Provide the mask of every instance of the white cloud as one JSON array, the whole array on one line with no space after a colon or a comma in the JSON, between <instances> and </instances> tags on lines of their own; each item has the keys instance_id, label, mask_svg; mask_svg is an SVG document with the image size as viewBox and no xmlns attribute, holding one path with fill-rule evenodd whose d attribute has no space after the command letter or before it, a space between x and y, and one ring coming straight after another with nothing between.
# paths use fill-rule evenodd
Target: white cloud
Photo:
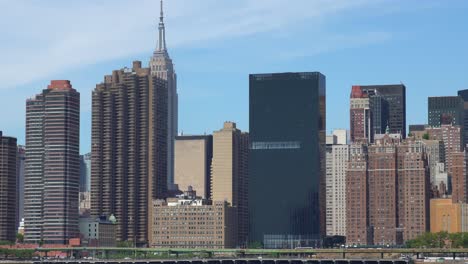
<instances>
[{"instance_id":1,"label":"white cloud","mask_svg":"<svg viewBox=\"0 0 468 264\"><path fill-rule=\"evenodd\" d=\"M3 65L0 75L3 88L11 88L37 80L50 77L58 73L87 65L144 53L150 53L155 45L157 20L159 13L159 0L33 0L0 0L0 35L3 39L0 43L0 56ZM208 41L217 41L265 32L275 32L302 21L310 23L310 29L319 28L323 21L334 14L362 7L377 2L372 0L251 0L165 0L168 32L168 42L171 47L189 47L195 45L209 45Z\"/></svg>"},{"instance_id":2,"label":"white cloud","mask_svg":"<svg viewBox=\"0 0 468 264\"><path fill-rule=\"evenodd\" d=\"M320 42L315 43L315 45L310 46L306 49L292 50L288 50L280 53L278 57L285 59L294 59L300 57L308 57L323 53L339 50L346 48L355 48L375 44L382 43L392 38L392 34L388 32L363 32L365 33L353 34L332 34L328 36L323 36Z\"/></svg>"}]
</instances>

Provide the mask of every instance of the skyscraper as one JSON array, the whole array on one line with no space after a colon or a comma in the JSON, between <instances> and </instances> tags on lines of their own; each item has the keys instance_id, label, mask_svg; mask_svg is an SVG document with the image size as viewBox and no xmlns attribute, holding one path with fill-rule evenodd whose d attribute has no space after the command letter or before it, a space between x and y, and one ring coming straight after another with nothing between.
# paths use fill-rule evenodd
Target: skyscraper
<instances>
[{"instance_id":1,"label":"skyscraper","mask_svg":"<svg viewBox=\"0 0 468 264\"><path fill-rule=\"evenodd\" d=\"M463 102L463 125L463 142L465 147L468 142L468 89L464 89L466 90L462 90L458 91L458 96L462 98Z\"/></svg>"},{"instance_id":2,"label":"skyscraper","mask_svg":"<svg viewBox=\"0 0 468 264\"><path fill-rule=\"evenodd\" d=\"M373 245L389 245L402 244L405 240L413 239L429 230L429 205L430 191L429 168L426 150L423 142L419 141L407 140L402 142L398 139L387 134L375 138L375 143L367 146L352 145L351 148L346 179L347 209L347 244Z\"/></svg>"},{"instance_id":3,"label":"skyscraper","mask_svg":"<svg viewBox=\"0 0 468 264\"><path fill-rule=\"evenodd\" d=\"M241 246L246 246L248 235L248 166L249 142L249 135L237 129L236 124L232 122L225 122L222 129L213 133L213 148L211 192L212 192L211 199L214 201L225 201L236 207L238 231L238 235L236 240Z\"/></svg>"},{"instance_id":4,"label":"skyscraper","mask_svg":"<svg viewBox=\"0 0 468 264\"><path fill-rule=\"evenodd\" d=\"M51 82L47 89L26 102L26 165L25 188L25 241L29 243L38 243L42 241L48 244L67 244L69 239L75 237L79 234L78 227L78 201L80 165L79 158L80 94L73 88L69 81L58 80Z\"/></svg>"},{"instance_id":5,"label":"skyscraper","mask_svg":"<svg viewBox=\"0 0 468 264\"><path fill-rule=\"evenodd\" d=\"M373 245L373 234L371 231L369 224L369 213L368 202L369 198L368 181L368 146L364 144L352 144L350 147L349 161L347 166L346 175L346 239L348 245Z\"/></svg>"},{"instance_id":6,"label":"skyscraper","mask_svg":"<svg viewBox=\"0 0 468 264\"><path fill-rule=\"evenodd\" d=\"M19 227L20 223L24 217L24 190L25 170L25 158L26 160L25 151L25 147L23 146L18 146L17 161L17 216L17 227Z\"/></svg>"},{"instance_id":7,"label":"skyscraper","mask_svg":"<svg viewBox=\"0 0 468 264\"><path fill-rule=\"evenodd\" d=\"M465 151L461 152L457 152L453 153L452 158L452 170L451 174L452 182L452 199L453 203L468 203L468 179L467 175L468 169L468 156Z\"/></svg>"},{"instance_id":8,"label":"skyscraper","mask_svg":"<svg viewBox=\"0 0 468 264\"><path fill-rule=\"evenodd\" d=\"M16 191L17 185L17 142L16 138L3 136L2 131L0 131L0 241L8 241L15 242L16 238L17 222L17 195Z\"/></svg>"},{"instance_id":9,"label":"skyscraper","mask_svg":"<svg viewBox=\"0 0 468 264\"><path fill-rule=\"evenodd\" d=\"M424 143L419 141L406 141L397 146L398 182L398 228L402 233L402 237L404 241L414 239L429 230L430 220L429 208L430 192L430 178L428 157Z\"/></svg>"},{"instance_id":10,"label":"skyscraper","mask_svg":"<svg viewBox=\"0 0 468 264\"><path fill-rule=\"evenodd\" d=\"M97 217L103 215L107 216L114 215L117 220L116 236L118 241L132 241L139 245L146 245L152 233L150 229L152 204L152 200L165 198L167 191L167 100L168 92L167 81L155 75L151 75L150 68L142 68L140 61L134 61L132 69L127 68L113 71L112 75L105 76L103 83L97 85L92 95L92 151L91 170L92 174L91 185L91 215Z\"/></svg>"},{"instance_id":11,"label":"skyscraper","mask_svg":"<svg viewBox=\"0 0 468 264\"><path fill-rule=\"evenodd\" d=\"M351 141L354 142L372 142L373 140L374 133L372 121L372 115L369 94L363 91L361 87L357 86L353 86L351 91L350 108L351 106L350 113Z\"/></svg>"},{"instance_id":12,"label":"skyscraper","mask_svg":"<svg viewBox=\"0 0 468 264\"><path fill-rule=\"evenodd\" d=\"M444 142L440 140L422 140L424 147L428 157L428 162L430 170L430 178L431 182L435 187L441 183L437 181L436 177L445 170L445 153Z\"/></svg>"},{"instance_id":13,"label":"skyscraper","mask_svg":"<svg viewBox=\"0 0 468 264\"><path fill-rule=\"evenodd\" d=\"M463 126L464 122L464 102L462 98L458 96L442 96L438 97L428 97L428 125L432 127L439 127L443 125Z\"/></svg>"},{"instance_id":14,"label":"skyscraper","mask_svg":"<svg viewBox=\"0 0 468 264\"><path fill-rule=\"evenodd\" d=\"M349 145L341 145L335 144L327 145L326 160L327 164L326 171L327 171L326 178L326 216L327 214L326 223L326 231L328 236L340 235L341 236L346 236L346 171L349 158Z\"/></svg>"},{"instance_id":15,"label":"skyscraper","mask_svg":"<svg viewBox=\"0 0 468 264\"><path fill-rule=\"evenodd\" d=\"M366 118L371 119L371 130L369 134L372 136L376 134L384 134L388 128L388 132L391 134L401 134L404 139L406 136L406 87L402 84L398 85L369 85L365 86L357 85L352 87L352 98L354 93L360 94L360 97L367 97L370 111L369 118L366 114ZM351 119L351 130L359 124L353 125L353 119ZM353 140L353 136L351 136L351 140Z\"/></svg>"},{"instance_id":16,"label":"skyscraper","mask_svg":"<svg viewBox=\"0 0 468 264\"><path fill-rule=\"evenodd\" d=\"M325 76L318 72L256 74L250 75L250 135L251 147L249 161L249 197L250 241L263 243L266 248L294 248L298 246L316 246L321 236L325 234L325 174L326 160L325 156L326 104L325 100L326 92Z\"/></svg>"},{"instance_id":17,"label":"skyscraper","mask_svg":"<svg viewBox=\"0 0 468 264\"><path fill-rule=\"evenodd\" d=\"M167 96L168 118L167 131L168 135L167 144L167 183L169 189L174 189L174 150L175 138L178 132L178 105L177 82L177 77L172 60L169 55L166 44L166 35L163 10L163 1L161 0L160 20L158 28L159 32L157 47L150 60L150 65L151 75L167 81Z\"/></svg>"},{"instance_id":18,"label":"skyscraper","mask_svg":"<svg viewBox=\"0 0 468 264\"><path fill-rule=\"evenodd\" d=\"M460 126L446 125L442 125L441 127L431 128L427 128L426 131L428 135L431 140L438 140L443 142L444 150L444 155L447 171L451 175L452 169L453 157L454 153L460 152L462 150L461 145L462 132Z\"/></svg>"},{"instance_id":19,"label":"skyscraper","mask_svg":"<svg viewBox=\"0 0 468 264\"><path fill-rule=\"evenodd\" d=\"M398 191L397 170L397 150L393 139L386 135L383 139L376 140L376 144L369 146L368 169L368 187L369 197L368 201L369 209L369 224L372 229L374 243L380 245L393 245L397 244L396 231L398 221L397 216L397 195Z\"/></svg>"},{"instance_id":20,"label":"skyscraper","mask_svg":"<svg viewBox=\"0 0 468 264\"><path fill-rule=\"evenodd\" d=\"M366 90L371 91L376 95L373 97L380 97L383 102L380 107L378 103L374 104L374 112L378 115L382 116L380 127L382 131L375 131L375 134L384 134L387 126L388 126L390 135L400 133L404 139L406 136L406 87L402 84L398 84L396 85L378 85L360 86ZM378 126L376 118L375 120L374 127Z\"/></svg>"},{"instance_id":21,"label":"skyscraper","mask_svg":"<svg viewBox=\"0 0 468 264\"><path fill-rule=\"evenodd\" d=\"M82 192L90 192L90 188L91 182L90 184L91 178L91 153L88 153L84 155L80 155L80 187L79 191Z\"/></svg>"},{"instance_id":22,"label":"skyscraper","mask_svg":"<svg viewBox=\"0 0 468 264\"><path fill-rule=\"evenodd\" d=\"M186 190L191 185L203 199L210 199L211 193L211 166L213 151L213 140L211 135L204 135L202 136L180 136L176 137L175 148L175 177L174 181L180 191Z\"/></svg>"}]
</instances>

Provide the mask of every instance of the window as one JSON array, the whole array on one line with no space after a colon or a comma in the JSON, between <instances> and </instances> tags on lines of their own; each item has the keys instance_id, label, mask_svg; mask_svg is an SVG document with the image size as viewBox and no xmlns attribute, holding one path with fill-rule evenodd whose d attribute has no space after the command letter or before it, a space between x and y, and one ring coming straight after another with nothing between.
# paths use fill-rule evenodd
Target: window
<instances>
[{"instance_id":1,"label":"window","mask_svg":"<svg viewBox=\"0 0 468 264\"><path fill-rule=\"evenodd\" d=\"M288 142L253 142L251 148L252 149L261 149L265 150L274 149L300 149L301 147L301 143L297 141L290 141Z\"/></svg>"}]
</instances>

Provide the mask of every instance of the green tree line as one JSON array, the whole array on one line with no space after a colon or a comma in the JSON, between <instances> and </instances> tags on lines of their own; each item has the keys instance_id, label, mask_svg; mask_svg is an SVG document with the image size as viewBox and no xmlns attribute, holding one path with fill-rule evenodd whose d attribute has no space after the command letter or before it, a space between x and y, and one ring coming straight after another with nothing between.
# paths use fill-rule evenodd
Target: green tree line
<instances>
[{"instance_id":1,"label":"green tree line","mask_svg":"<svg viewBox=\"0 0 468 264\"><path fill-rule=\"evenodd\" d=\"M410 248L468 248L468 233L456 233L440 232L438 233L426 233L412 240L406 241L406 246Z\"/></svg>"}]
</instances>

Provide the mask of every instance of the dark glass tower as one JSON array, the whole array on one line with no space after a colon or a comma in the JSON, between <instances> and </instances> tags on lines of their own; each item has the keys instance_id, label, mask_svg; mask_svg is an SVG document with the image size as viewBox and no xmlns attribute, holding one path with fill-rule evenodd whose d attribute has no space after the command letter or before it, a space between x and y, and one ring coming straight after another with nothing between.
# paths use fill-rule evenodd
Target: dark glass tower
<instances>
[{"instance_id":1,"label":"dark glass tower","mask_svg":"<svg viewBox=\"0 0 468 264\"><path fill-rule=\"evenodd\" d=\"M406 138L406 87L402 84L398 84L396 85L376 85L360 86L363 90L369 94L372 99L372 105L371 110L374 122L373 121L374 134L384 134L388 125L389 133L401 133L402 137Z\"/></svg>"},{"instance_id":2,"label":"dark glass tower","mask_svg":"<svg viewBox=\"0 0 468 264\"><path fill-rule=\"evenodd\" d=\"M326 87L325 76L318 72L301 73L255 74L250 76L250 132L251 140L249 164L249 220L250 224L249 237L250 242L260 242L267 248L288 248L316 246L325 229L325 184L325 169Z\"/></svg>"},{"instance_id":3,"label":"dark glass tower","mask_svg":"<svg viewBox=\"0 0 468 264\"><path fill-rule=\"evenodd\" d=\"M17 189L17 142L16 138L8 137L2 135L2 131L0 131L0 241L6 241L15 242L16 238L17 214L17 204L18 204L16 191Z\"/></svg>"},{"instance_id":4,"label":"dark glass tower","mask_svg":"<svg viewBox=\"0 0 468 264\"><path fill-rule=\"evenodd\" d=\"M439 127L444 124L449 125L463 125L463 106L464 102L461 96L442 96L438 97L428 97L428 122L429 126L435 127Z\"/></svg>"},{"instance_id":5,"label":"dark glass tower","mask_svg":"<svg viewBox=\"0 0 468 264\"><path fill-rule=\"evenodd\" d=\"M458 96L462 98L464 103L463 110L463 143L464 145L468 143L468 89L464 89L466 90L462 90L458 91Z\"/></svg>"}]
</instances>

